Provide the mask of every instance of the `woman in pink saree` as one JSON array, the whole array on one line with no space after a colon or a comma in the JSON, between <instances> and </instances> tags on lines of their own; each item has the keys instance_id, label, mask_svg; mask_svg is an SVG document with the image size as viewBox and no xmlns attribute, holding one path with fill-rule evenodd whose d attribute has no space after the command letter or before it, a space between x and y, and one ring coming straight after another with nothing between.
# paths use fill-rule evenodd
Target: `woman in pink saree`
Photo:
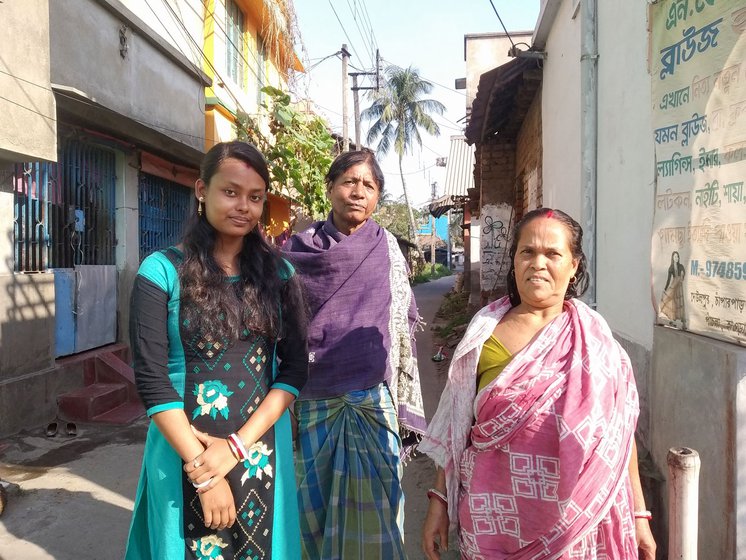
<instances>
[{"instance_id":1,"label":"woman in pink saree","mask_svg":"<svg viewBox=\"0 0 746 560\"><path fill-rule=\"evenodd\" d=\"M517 225L510 248L511 268L508 274L508 295L477 312L454 353L447 384L420 450L430 455L438 468L423 532L423 550L429 560L436 560L448 545L448 528L457 529L462 558L473 560L635 559L654 560L655 546L638 474L634 434L639 408L634 377L628 356L615 340L604 318L577 299L589 285L585 257L582 251L582 228L564 212L543 208L528 213Z\"/></svg>"}]
</instances>

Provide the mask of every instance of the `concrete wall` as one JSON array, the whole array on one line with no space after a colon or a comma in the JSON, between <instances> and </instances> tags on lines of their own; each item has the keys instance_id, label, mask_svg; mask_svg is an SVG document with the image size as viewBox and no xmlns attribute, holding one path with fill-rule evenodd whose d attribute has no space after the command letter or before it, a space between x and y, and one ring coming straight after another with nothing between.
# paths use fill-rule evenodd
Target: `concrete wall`
<instances>
[{"instance_id":1,"label":"concrete wall","mask_svg":"<svg viewBox=\"0 0 746 560\"><path fill-rule=\"evenodd\" d=\"M133 28L133 21L138 22L137 17L115 0L69 0L65 2L52 2L50 6L51 75L52 82L78 90L97 103L143 124L198 150L202 150L204 131L204 87L191 63L185 59L179 63L179 53L162 45L166 43L140 20L138 28ZM128 48L124 58L120 53L120 31L124 25ZM81 42L81 29L85 29L85 43ZM116 7L122 8L122 15L116 15Z\"/></svg>"},{"instance_id":2,"label":"concrete wall","mask_svg":"<svg viewBox=\"0 0 746 560\"><path fill-rule=\"evenodd\" d=\"M581 214L581 99L580 50L581 26L579 17L573 18L573 0L563 0L547 40L546 50L549 54L544 63L542 90L543 164L544 206L562 209L579 221Z\"/></svg>"},{"instance_id":3,"label":"concrete wall","mask_svg":"<svg viewBox=\"0 0 746 560\"><path fill-rule=\"evenodd\" d=\"M4 382L28 373L49 368L53 365L54 337L54 276L51 272L38 274L0 274L0 381Z\"/></svg>"},{"instance_id":4,"label":"concrete wall","mask_svg":"<svg viewBox=\"0 0 746 560\"><path fill-rule=\"evenodd\" d=\"M598 87L599 108L597 184L597 309L606 319L627 350L632 360L641 401L641 415L638 421L638 441L647 449L650 445L650 430L649 415L650 353L653 343L654 312L651 302L650 261L653 210L652 199L655 188L654 148L652 138L651 86L647 66L647 5L643 3L622 6L615 3L599 2L598 40L599 44Z\"/></svg>"},{"instance_id":5,"label":"concrete wall","mask_svg":"<svg viewBox=\"0 0 746 560\"><path fill-rule=\"evenodd\" d=\"M14 196L12 190L12 185L9 179L12 175L14 168L13 164L4 164L0 163L0 274L12 274L14 269L14 246L13 239L14 217Z\"/></svg>"},{"instance_id":6,"label":"concrete wall","mask_svg":"<svg viewBox=\"0 0 746 560\"><path fill-rule=\"evenodd\" d=\"M650 76L647 70L647 7L645 3L621 4L610 2L599 2L599 88L598 166L597 241L598 309L616 332L648 349L652 348L654 312L651 302L651 272L650 261L655 173Z\"/></svg>"},{"instance_id":7,"label":"concrete wall","mask_svg":"<svg viewBox=\"0 0 746 560\"><path fill-rule=\"evenodd\" d=\"M508 62L513 59L508 56L508 51L512 46L510 40L505 33L483 33L479 34L465 34L464 39L464 58L466 62L466 107L469 112L476 95L481 74ZM510 35L515 43L522 42L530 44L532 32L517 32ZM520 48L525 49L525 45Z\"/></svg>"},{"instance_id":8,"label":"concrete wall","mask_svg":"<svg viewBox=\"0 0 746 560\"><path fill-rule=\"evenodd\" d=\"M191 62L197 68L202 68L203 56L200 50L203 42L203 22L205 7L201 0L169 0L165 2L161 1L143 0L101 0L115 5L119 2L138 17L164 41L168 43Z\"/></svg>"},{"instance_id":9,"label":"concrete wall","mask_svg":"<svg viewBox=\"0 0 746 560\"><path fill-rule=\"evenodd\" d=\"M82 372L69 368L54 369L55 290L53 273L19 274L0 274L0 438L25 430L30 430L55 418L57 414L57 395L82 386Z\"/></svg>"},{"instance_id":10,"label":"concrete wall","mask_svg":"<svg viewBox=\"0 0 746 560\"><path fill-rule=\"evenodd\" d=\"M0 35L0 113L0 159L12 161L25 161L36 159L57 160L57 138L55 102L50 86L49 9L48 0L26 0L22 2L0 2L0 19L3 23L3 31Z\"/></svg>"},{"instance_id":11,"label":"concrete wall","mask_svg":"<svg viewBox=\"0 0 746 560\"><path fill-rule=\"evenodd\" d=\"M126 185L138 185L137 157L134 153L117 152L117 183L116 190L117 206L115 218L117 233L116 261L118 274L117 306L118 310L118 341L129 344L129 335L128 331L131 289L140 263L139 258L139 204L137 188L125 188Z\"/></svg>"},{"instance_id":12,"label":"concrete wall","mask_svg":"<svg viewBox=\"0 0 746 560\"><path fill-rule=\"evenodd\" d=\"M268 55L262 61L258 53L258 36L260 32L260 23L252 19L248 12L244 12L247 40L247 51L244 56L244 83L237 83L228 75L226 63L226 50L228 45L225 29L226 13L225 0L215 0L213 13L214 27L207 40L208 44L206 51L212 58L214 69L208 70L218 74L208 95L216 97L220 103L233 112L239 109L251 114L260 113L259 102L260 97L259 88L271 85L284 90L286 86L286 80L276 66L272 57ZM229 137L225 137L225 130L221 128L219 137L223 140L234 138L236 134L231 130ZM260 76L264 83L259 84Z\"/></svg>"},{"instance_id":13,"label":"concrete wall","mask_svg":"<svg viewBox=\"0 0 746 560\"><path fill-rule=\"evenodd\" d=\"M665 467L668 448L685 446L695 449L701 457L699 500L699 558L740 559L746 557L745 540L746 525L744 517L745 455L743 443L746 439L746 411L744 393L746 385L746 350L733 345L663 327L654 327L651 394L652 454L657 464Z\"/></svg>"}]
</instances>

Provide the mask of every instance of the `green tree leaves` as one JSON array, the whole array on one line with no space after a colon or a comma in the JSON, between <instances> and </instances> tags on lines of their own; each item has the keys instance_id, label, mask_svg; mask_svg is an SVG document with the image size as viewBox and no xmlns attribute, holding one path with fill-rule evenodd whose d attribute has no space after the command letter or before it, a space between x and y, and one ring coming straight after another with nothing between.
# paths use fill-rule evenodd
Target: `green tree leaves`
<instances>
[{"instance_id":1,"label":"green tree leaves","mask_svg":"<svg viewBox=\"0 0 746 560\"><path fill-rule=\"evenodd\" d=\"M269 113L268 126L246 113L238 113L235 127L238 139L253 143L265 156L269 167L271 180L270 191L286 196L302 208L304 212L314 219L324 219L330 208L325 192L324 177L333 159L332 152L334 141L324 121L319 116L303 113L292 106L290 95L269 85L261 90L269 96L269 102L263 105ZM263 128L269 131L268 135L262 132Z\"/></svg>"}]
</instances>

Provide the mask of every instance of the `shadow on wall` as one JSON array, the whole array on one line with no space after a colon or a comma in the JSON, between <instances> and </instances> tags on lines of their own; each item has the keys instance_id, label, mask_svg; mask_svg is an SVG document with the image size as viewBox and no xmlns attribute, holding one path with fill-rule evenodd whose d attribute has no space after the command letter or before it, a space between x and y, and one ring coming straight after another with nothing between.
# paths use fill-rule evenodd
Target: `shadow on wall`
<instances>
[{"instance_id":1,"label":"shadow on wall","mask_svg":"<svg viewBox=\"0 0 746 560\"><path fill-rule=\"evenodd\" d=\"M25 374L49 368L53 366L54 300L54 275L45 273L23 274L10 272L0 275L0 291L6 295L0 299L0 382ZM13 230L9 228L5 236L9 247L14 247ZM13 254L6 257L5 270L13 271Z\"/></svg>"},{"instance_id":2,"label":"shadow on wall","mask_svg":"<svg viewBox=\"0 0 746 560\"><path fill-rule=\"evenodd\" d=\"M56 403L50 395L54 395L45 376L25 376L53 368L54 332L54 274L22 274L13 272L13 256L12 251L5 259L5 273L0 273L0 353L0 432L12 433L31 423L42 423L56 414ZM7 229L4 236L8 247L14 247L12 227Z\"/></svg>"}]
</instances>

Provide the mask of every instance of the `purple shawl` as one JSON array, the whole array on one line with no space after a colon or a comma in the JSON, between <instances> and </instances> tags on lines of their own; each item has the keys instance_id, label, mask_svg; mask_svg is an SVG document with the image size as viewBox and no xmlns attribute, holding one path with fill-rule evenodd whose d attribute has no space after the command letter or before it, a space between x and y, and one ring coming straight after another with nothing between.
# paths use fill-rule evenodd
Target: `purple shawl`
<instances>
[{"instance_id":1,"label":"purple shawl","mask_svg":"<svg viewBox=\"0 0 746 560\"><path fill-rule=\"evenodd\" d=\"M371 219L349 237L337 230L330 219L314 223L307 230L291 237L283 248L283 253L293 263L305 286L311 319L309 327L309 380L300 395L300 399L319 399L339 396L352 391L370 388L384 381L388 384L398 408L400 424L411 432L423 433L425 426L414 341L414 329L419 319L413 295L407 279L406 264L394 237Z\"/></svg>"}]
</instances>

